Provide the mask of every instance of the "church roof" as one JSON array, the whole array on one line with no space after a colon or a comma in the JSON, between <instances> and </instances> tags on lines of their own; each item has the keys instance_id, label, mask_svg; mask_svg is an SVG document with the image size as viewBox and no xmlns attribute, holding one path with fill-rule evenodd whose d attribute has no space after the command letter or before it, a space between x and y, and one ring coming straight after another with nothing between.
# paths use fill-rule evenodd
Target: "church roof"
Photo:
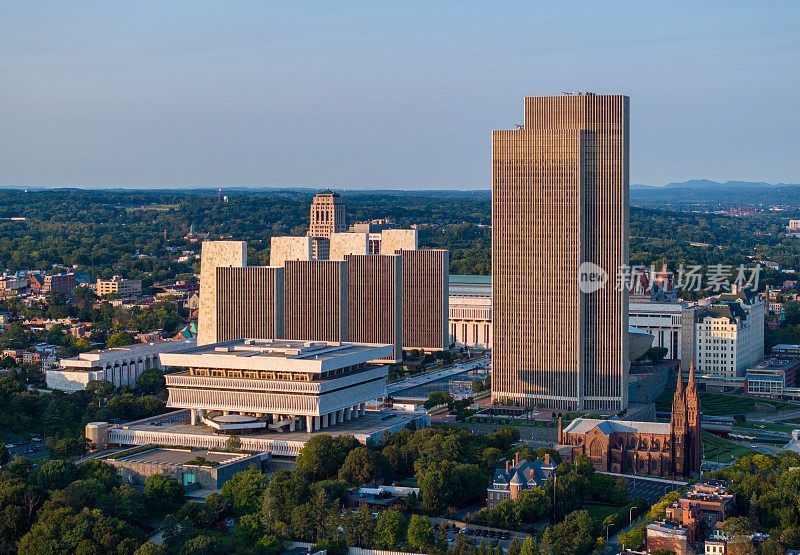
<instances>
[{"instance_id":1,"label":"church roof","mask_svg":"<svg viewBox=\"0 0 800 555\"><path fill-rule=\"evenodd\" d=\"M616 418L605 420L577 418L564 429L564 433L571 433L584 435L597 428L605 435L610 435L615 432L624 433L635 433L665 435L670 435L670 423L626 421L623 421Z\"/></svg>"}]
</instances>

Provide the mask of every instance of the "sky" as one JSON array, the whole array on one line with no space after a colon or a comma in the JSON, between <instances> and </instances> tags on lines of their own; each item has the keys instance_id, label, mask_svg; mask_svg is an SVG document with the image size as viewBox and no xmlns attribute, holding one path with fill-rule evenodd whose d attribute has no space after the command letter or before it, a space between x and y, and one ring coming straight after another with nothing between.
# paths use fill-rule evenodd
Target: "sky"
<instances>
[{"instance_id":1,"label":"sky","mask_svg":"<svg viewBox=\"0 0 800 555\"><path fill-rule=\"evenodd\" d=\"M657 185L692 179L800 182L800 101L800 3L794 1L747 2L734 0L697 2L531 1L312 1L56 1L4 0L0 6L0 186L153 187L297 187L353 189L488 189L491 184L491 129L509 129L522 120L523 97L574 91L629 94L631 101L631 183Z\"/></svg>"}]
</instances>

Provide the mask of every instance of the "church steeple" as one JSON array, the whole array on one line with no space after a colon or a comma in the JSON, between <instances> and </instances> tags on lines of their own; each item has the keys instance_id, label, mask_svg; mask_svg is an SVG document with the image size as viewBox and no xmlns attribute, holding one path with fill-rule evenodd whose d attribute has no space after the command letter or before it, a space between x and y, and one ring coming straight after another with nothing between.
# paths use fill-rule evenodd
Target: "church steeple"
<instances>
[{"instance_id":1,"label":"church steeple","mask_svg":"<svg viewBox=\"0 0 800 555\"><path fill-rule=\"evenodd\" d=\"M687 408L683 388L682 371L679 367L675 394L674 395L670 425L670 429L672 440L673 457L672 466L673 475L677 477L688 475L687 462L688 435Z\"/></svg>"},{"instance_id":2,"label":"church steeple","mask_svg":"<svg viewBox=\"0 0 800 555\"><path fill-rule=\"evenodd\" d=\"M695 383L694 365L693 358L690 363L690 369L688 381L686 388L686 398L688 402L690 396L697 397L696 382Z\"/></svg>"},{"instance_id":3,"label":"church steeple","mask_svg":"<svg viewBox=\"0 0 800 555\"><path fill-rule=\"evenodd\" d=\"M686 388L685 398L689 441L689 466L688 471L699 471L702 463L701 414L701 410L699 398L697 391L694 372L694 365L692 360L690 367L689 381Z\"/></svg>"}]
</instances>

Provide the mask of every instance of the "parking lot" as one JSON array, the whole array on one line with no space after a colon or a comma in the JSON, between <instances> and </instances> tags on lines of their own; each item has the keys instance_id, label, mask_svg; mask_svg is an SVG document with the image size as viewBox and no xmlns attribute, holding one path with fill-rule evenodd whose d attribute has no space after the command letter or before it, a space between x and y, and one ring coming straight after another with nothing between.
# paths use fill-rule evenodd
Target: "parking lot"
<instances>
[{"instance_id":1,"label":"parking lot","mask_svg":"<svg viewBox=\"0 0 800 555\"><path fill-rule=\"evenodd\" d=\"M12 460L17 456L31 459L35 459L48 456L48 450L44 442L38 438L32 438L39 441L16 439L12 439L8 442L4 444L9 453Z\"/></svg>"},{"instance_id":2,"label":"parking lot","mask_svg":"<svg viewBox=\"0 0 800 555\"><path fill-rule=\"evenodd\" d=\"M630 476L625 478L627 483L627 487L631 499L641 497L645 499L651 504L656 502L669 492L675 491L681 489L684 485L669 482L638 478Z\"/></svg>"},{"instance_id":3,"label":"parking lot","mask_svg":"<svg viewBox=\"0 0 800 555\"><path fill-rule=\"evenodd\" d=\"M527 535L519 532L514 532L481 526L470 525L460 522L456 522L444 519L432 519L436 524L443 523L448 527L447 538L448 542L451 546L455 541L457 534L465 534L468 543L477 545L481 543L492 544L498 543L506 548L516 535L522 543Z\"/></svg>"}]
</instances>

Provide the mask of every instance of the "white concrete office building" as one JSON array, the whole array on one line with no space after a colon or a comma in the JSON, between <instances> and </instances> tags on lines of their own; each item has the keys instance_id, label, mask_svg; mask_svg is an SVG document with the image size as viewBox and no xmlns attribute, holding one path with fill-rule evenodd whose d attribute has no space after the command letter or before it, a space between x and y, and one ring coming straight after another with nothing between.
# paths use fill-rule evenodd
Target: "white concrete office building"
<instances>
[{"instance_id":1,"label":"white concrete office building","mask_svg":"<svg viewBox=\"0 0 800 555\"><path fill-rule=\"evenodd\" d=\"M178 351L195 347L196 339L154 342L82 353L75 357L61 359L57 367L46 371L47 388L70 392L84 389L90 380L107 380L117 387L124 385L135 385L138 378L145 371L160 367L159 357L161 353Z\"/></svg>"},{"instance_id":2,"label":"white concrete office building","mask_svg":"<svg viewBox=\"0 0 800 555\"><path fill-rule=\"evenodd\" d=\"M695 365L696 372L702 376L715 376L729 378L742 377L745 369L764 359L764 318L765 304L760 295L747 295L735 291L730 294L724 294L712 300L711 304L701 312L695 325L696 343L695 347L696 357Z\"/></svg>"},{"instance_id":3,"label":"white concrete office building","mask_svg":"<svg viewBox=\"0 0 800 555\"><path fill-rule=\"evenodd\" d=\"M303 341L279 339L244 339L205 345L180 353L166 353L161 356L161 365L186 368L181 372L167 375L168 407L190 409L191 425L206 425L219 432L254 433L265 430L315 432L364 415L366 402L385 395L388 366L369 362L391 357L393 345L355 343Z\"/></svg>"}]
</instances>

